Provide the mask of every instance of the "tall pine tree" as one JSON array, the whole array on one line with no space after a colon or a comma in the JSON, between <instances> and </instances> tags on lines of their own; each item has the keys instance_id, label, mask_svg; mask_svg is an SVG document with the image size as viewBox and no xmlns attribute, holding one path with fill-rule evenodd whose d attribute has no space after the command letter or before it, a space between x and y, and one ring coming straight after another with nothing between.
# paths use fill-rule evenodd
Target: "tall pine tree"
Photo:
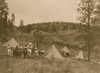
<instances>
[{"instance_id":1,"label":"tall pine tree","mask_svg":"<svg viewBox=\"0 0 100 73\"><path fill-rule=\"evenodd\" d=\"M78 8L77 9L78 13L82 16L79 17L79 19L81 22L82 23L87 24L86 31L86 35L87 33L86 38L87 39L85 39L88 51L88 61L90 61L90 48L92 48L93 44L90 42L94 42L93 39L90 38L93 38L92 32L91 29L92 31L91 25L94 25L95 20L94 22L93 19L94 19L93 15L97 17L95 18L97 18L98 13L95 13L95 10L94 12L96 5L97 7L96 2L97 4L96 0L80 0L80 3L78 3ZM92 35L92 36L91 37L91 35ZM92 44L92 45L91 46L91 44Z\"/></svg>"},{"instance_id":2,"label":"tall pine tree","mask_svg":"<svg viewBox=\"0 0 100 73\"><path fill-rule=\"evenodd\" d=\"M5 0L0 0L0 37L4 38L5 36L6 38L7 32L7 22L8 12L9 14L8 9L9 11L8 5Z\"/></svg>"}]
</instances>

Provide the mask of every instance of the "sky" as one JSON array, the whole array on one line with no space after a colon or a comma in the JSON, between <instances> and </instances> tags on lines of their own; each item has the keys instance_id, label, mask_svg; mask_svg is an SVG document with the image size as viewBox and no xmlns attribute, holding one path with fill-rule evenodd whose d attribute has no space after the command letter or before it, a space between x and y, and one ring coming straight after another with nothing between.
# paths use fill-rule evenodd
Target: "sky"
<instances>
[{"instance_id":1,"label":"sky","mask_svg":"<svg viewBox=\"0 0 100 73\"><path fill-rule=\"evenodd\" d=\"M16 21L15 19L15 25L19 26L20 20L23 19L24 21L24 23L25 25L35 23L48 22L57 21L72 22L77 22L76 17L77 19L78 14L76 10L76 6L75 4L77 0L6 0L7 4L8 2L9 12L9 17L11 17L11 14L14 13L16 18L15 17Z\"/></svg>"}]
</instances>

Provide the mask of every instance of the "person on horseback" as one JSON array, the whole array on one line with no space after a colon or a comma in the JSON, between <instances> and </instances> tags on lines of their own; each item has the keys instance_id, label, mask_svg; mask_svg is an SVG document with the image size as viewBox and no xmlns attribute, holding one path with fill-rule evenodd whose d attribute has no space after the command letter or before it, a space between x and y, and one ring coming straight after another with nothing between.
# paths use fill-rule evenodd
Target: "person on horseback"
<instances>
[{"instance_id":1,"label":"person on horseback","mask_svg":"<svg viewBox=\"0 0 100 73\"><path fill-rule=\"evenodd\" d=\"M27 53L30 58L32 54L32 46L33 48L32 43L29 43L28 46Z\"/></svg>"},{"instance_id":2,"label":"person on horseback","mask_svg":"<svg viewBox=\"0 0 100 73\"><path fill-rule=\"evenodd\" d=\"M18 47L17 54L18 52L18 57L21 57L22 55L22 46L20 44Z\"/></svg>"},{"instance_id":3,"label":"person on horseback","mask_svg":"<svg viewBox=\"0 0 100 73\"><path fill-rule=\"evenodd\" d=\"M23 48L23 46L21 44L19 47L19 56L22 57L23 53L22 54Z\"/></svg>"}]
</instances>

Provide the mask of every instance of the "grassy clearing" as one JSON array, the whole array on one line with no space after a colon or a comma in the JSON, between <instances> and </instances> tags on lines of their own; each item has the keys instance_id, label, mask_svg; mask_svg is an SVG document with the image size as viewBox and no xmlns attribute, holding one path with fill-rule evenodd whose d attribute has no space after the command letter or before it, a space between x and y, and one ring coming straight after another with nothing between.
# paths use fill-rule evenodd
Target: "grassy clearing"
<instances>
[{"instance_id":1,"label":"grassy clearing","mask_svg":"<svg viewBox=\"0 0 100 73\"><path fill-rule=\"evenodd\" d=\"M6 58L0 59L0 73L100 73L100 65L99 65L95 63L90 62L90 63L85 61L81 61L68 58L67 58L63 60L54 60L54 62L48 60L43 58L44 59L40 58L42 59L30 59L14 58L8 58L4 57Z\"/></svg>"},{"instance_id":2,"label":"grassy clearing","mask_svg":"<svg viewBox=\"0 0 100 73\"><path fill-rule=\"evenodd\" d=\"M5 54L6 49L2 48L0 51L0 73L100 73L100 65L95 63L95 61L100 58L98 55L98 58L96 57L97 55L96 53L92 53L92 57L90 58L92 58L92 62L83 61L79 60L75 60L71 58L66 58L63 60L54 60L54 62L48 60L44 58L38 58L34 59L36 58L30 59L17 58L11 57L7 57ZM60 46L56 46L57 48Z\"/></svg>"}]
</instances>

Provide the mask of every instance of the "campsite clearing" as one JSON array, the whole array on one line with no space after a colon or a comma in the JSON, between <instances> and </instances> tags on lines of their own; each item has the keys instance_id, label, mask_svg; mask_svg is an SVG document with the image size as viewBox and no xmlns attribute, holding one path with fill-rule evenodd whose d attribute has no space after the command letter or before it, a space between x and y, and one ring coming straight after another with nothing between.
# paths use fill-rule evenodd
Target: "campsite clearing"
<instances>
[{"instance_id":1,"label":"campsite clearing","mask_svg":"<svg viewBox=\"0 0 100 73\"><path fill-rule=\"evenodd\" d=\"M90 62L90 63L85 61L81 61L68 58L65 59L61 61L54 60L56 61L52 62L48 60L43 58L37 59L30 59L14 58L9 58L5 57L1 59L0 60L0 66L1 70L0 68L0 73L87 73L85 72L92 73L99 73L100 71L100 65L95 63Z\"/></svg>"}]
</instances>

